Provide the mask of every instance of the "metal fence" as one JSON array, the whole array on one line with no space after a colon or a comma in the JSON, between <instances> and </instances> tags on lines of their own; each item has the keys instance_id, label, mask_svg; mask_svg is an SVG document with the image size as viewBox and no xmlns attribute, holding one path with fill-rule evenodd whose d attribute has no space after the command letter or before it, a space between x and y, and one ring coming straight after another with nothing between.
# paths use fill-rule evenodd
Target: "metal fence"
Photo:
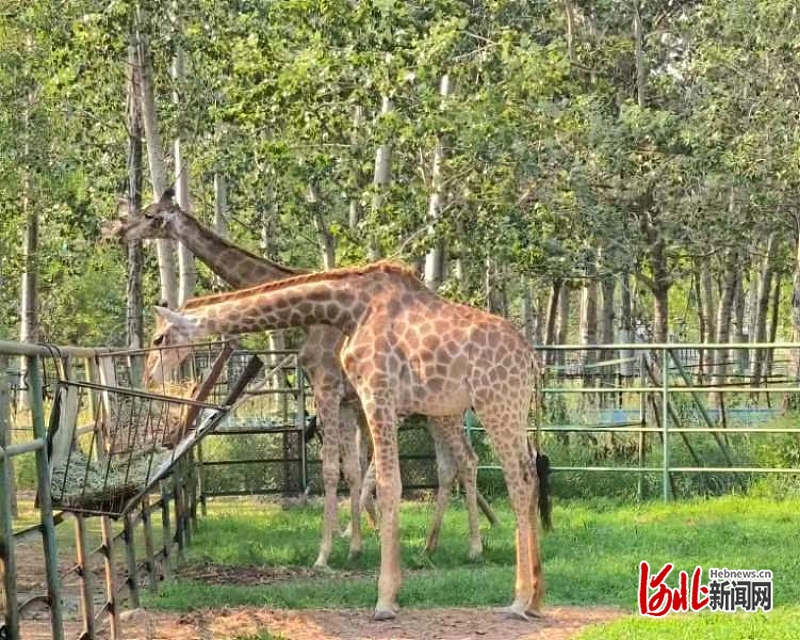
<instances>
[{"instance_id":1,"label":"metal fence","mask_svg":"<svg viewBox=\"0 0 800 640\"><path fill-rule=\"evenodd\" d=\"M717 494L729 487L744 488L750 480L769 475L800 475L800 456L794 455L793 440L800 432L797 409L800 405L800 381L791 364L800 344L634 344L540 347L546 365L542 383L541 401L531 433L551 458L553 472L573 474L620 474L633 478L637 497L645 497L644 478L657 476L664 501L677 495L676 485L690 477L700 477L699 485ZM500 468L484 456L480 473L495 472ZM482 429L474 420L466 421L474 443ZM570 459L580 449L582 461ZM789 438L776 442L774 435ZM761 362L759 372L751 367ZM759 460L758 451L768 452Z\"/></svg>"}]
</instances>

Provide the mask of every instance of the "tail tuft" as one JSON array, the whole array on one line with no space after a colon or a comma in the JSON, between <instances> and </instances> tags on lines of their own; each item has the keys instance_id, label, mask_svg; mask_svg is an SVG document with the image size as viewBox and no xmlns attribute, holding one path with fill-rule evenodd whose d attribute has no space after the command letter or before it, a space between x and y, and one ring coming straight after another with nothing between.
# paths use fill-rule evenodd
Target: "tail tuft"
<instances>
[{"instance_id":1,"label":"tail tuft","mask_svg":"<svg viewBox=\"0 0 800 640\"><path fill-rule=\"evenodd\" d=\"M552 507L550 491L551 490L549 481L550 467L549 459L546 454L537 451L535 455L537 477L539 486L538 489L538 505L543 529L549 532L552 528Z\"/></svg>"}]
</instances>

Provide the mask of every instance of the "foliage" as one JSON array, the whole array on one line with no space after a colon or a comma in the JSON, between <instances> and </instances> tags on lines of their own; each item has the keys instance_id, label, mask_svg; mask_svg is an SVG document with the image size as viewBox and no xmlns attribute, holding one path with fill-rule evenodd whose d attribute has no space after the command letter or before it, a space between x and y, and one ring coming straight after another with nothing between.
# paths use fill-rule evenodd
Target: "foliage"
<instances>
[{"instance_id":1,"label":"foliage","mask_svg":"<svg viewBox=\"0 0 800 640\"><path fill-rule=\"evenodd\" d=\"M636 274L643 288L636 312L645 321L653 318L647 302L659 294L676 306L686 298L687 283L703 266L719 281L727 268L726 251L739 250L745 265L757 270L767 237L777 232L786 266L796 233L797 146L794 5L789 2L620 3L546 2L412 3L290 2L269 3L193 0L181 4L177 21L171 6L144 1L141 28L153 51L159 114L165 144L183 130L185 152L191 160L192 197L200 219L211 219L214 173L227 179L232 240L297 266L319 267L322 241L329 236L342 264L364 261L371 245L387 255L418 261L434 242L445 241L452 266L444 291L459 299L484 305L486 259L497 261L504 287L512 298L520 296L522 278L545 292L556 277L580 284L587 275ZM0 16L0 255L0 338L16 334L21 234L26 208L36 208L43 228L40 255L42 338L58 342L119 344L123 340L125 280L122 248L97 248L99 222L114 215L114 203L126 185L124 106L128 41L137 4L125 0L106 5L80 0L57 10L48 2L13 3ZM444 148L442 212L431 231L425 211L432 189L431 158L437 142ZM381 190L372 184L376 148L382 143L392 147L392 182ZM188 74L177 83L167 71L178 46L186 55ZM155 299L157 271L152 255L146 266L146 300ZM442 100L438 83L445 73L453 80L453 94ZM641 57L632 25L636 6L641 20ZM383 98L391 100L392 111L381 115ZM205 272L199 286L214 286ZM313 186L320 201L307 198Z\"/></svg>"}]
</instances>

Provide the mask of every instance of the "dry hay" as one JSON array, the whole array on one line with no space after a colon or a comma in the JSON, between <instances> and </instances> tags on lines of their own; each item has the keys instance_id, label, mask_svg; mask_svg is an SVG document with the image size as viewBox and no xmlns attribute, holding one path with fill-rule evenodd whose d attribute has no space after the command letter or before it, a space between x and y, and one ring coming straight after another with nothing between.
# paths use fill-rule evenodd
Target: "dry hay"
<instances>
[{"instance_id":1,"label":"dry hay","mask_svg":"<svg viewBox=\"0 0 800 640\"><path fill-rule=\"evenodd\" d=\"M54 504L61 507L112 513L120 513L128 501L143 490L165 460L169 459L171 452L160 447L123 456L110 456L106 461L88 456L76 447L64 460L54 465L51 475L51 493Z\"/></svg>"}]
</instances>

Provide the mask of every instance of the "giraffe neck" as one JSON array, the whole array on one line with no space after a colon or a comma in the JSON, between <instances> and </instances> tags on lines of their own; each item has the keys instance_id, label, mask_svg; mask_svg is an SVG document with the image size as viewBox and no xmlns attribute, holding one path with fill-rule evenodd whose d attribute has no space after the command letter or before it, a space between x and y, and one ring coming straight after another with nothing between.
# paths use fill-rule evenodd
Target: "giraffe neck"
<instances>
[{"instance_id":1,"label":"giraffe neck","mask_svg":"<svg viewBox=\"0 0 800 640\"><path fill-rule=\"evenodd\" d=\"M286 267L257 256L236 246L202 225L193 217L183 212L170 223L169 230L174 239L182 242L196 256L202 261L220 278L232 287L240 288L293 276L304 272Z\"/></svg>"},{"instance_id":2,"label":"giraffe neck","mask_svg":"<svg viewBox=\"0 0 800 640\"><path fill-rule=\"evenodd\" d=\"M314 280L264 290L260 287L254 288L252 293L243 296L240 291L230 295L207 296L210 304L204 304L202 297L189 300L183 313L198 329L201 335L218 333L225 334L241 334L276 329L324 324L331 325L346 333L351 331L365 311L369 303L368 287L360 287L353 282ZM214 298L222 298L214 303Z\"/></svg>"}]
</instances>

